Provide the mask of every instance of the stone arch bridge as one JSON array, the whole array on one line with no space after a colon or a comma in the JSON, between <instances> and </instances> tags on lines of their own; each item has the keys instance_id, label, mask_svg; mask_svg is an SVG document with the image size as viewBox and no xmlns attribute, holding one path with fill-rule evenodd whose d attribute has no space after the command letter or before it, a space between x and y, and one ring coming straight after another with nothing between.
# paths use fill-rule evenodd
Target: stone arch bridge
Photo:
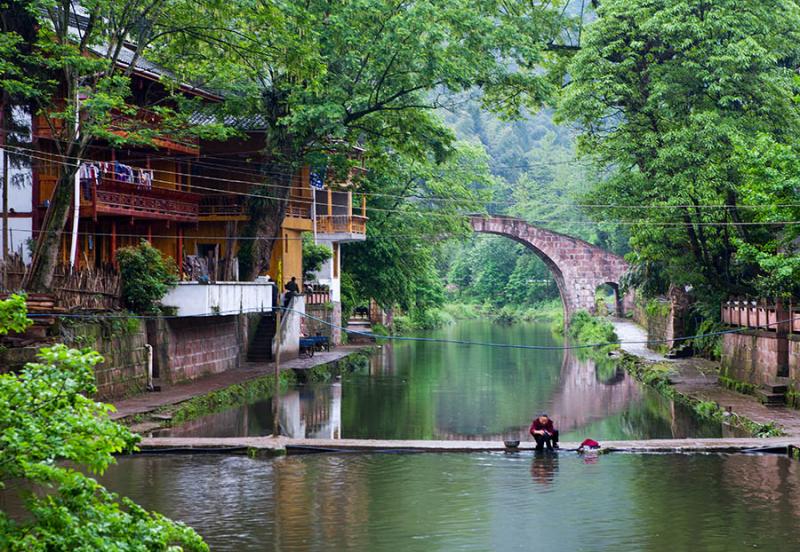
<instances>
[{"instance_id":1,"label":"stone arch bridge","mask_svg":"<svg viewBox=\"0 0 800 552\"><path fill-rule=\"evenodd\" d=\"M623 258L580 239L537 227L517 218L496 216L488 217L473 214L470 218L472 228L475 232L501 235L517 241L532 250L549 268L557 284L564 308L565 321L568 321L573 313L582 309L594 313L595 309L595 294L598 287L607 283L614 289L617 300L617 314L621 316L630 305L630 298L621 298L619 292L619 282L628 267Z\"/></svg>"}]
</instances>

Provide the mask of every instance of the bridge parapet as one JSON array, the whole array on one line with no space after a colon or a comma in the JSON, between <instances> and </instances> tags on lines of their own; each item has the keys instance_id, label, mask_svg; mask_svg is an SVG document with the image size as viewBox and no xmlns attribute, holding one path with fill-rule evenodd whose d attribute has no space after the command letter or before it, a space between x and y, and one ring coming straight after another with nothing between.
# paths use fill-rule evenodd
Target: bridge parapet
<instances>
[{"instance_id":1,"label":"bridge parapet","mask_svg":"<svg viewBox=\"0 0 800 552\"><path fill-rule=\"evenodd\" d=\"M572 314L579 310L595 311L595 294L598 287L604 284L609 284L614 288L617 295L618 314L623 314L628 302L621 297L618 291L620 281L628 266L622 257L577 238L535 226L519 218L500 216L486 217L474 214L470 219L473 230L480 233L487 233L505 236L525 245L544 261L550 270L557 284L564 306L565 320L569 320Z\"/></svg>"}]
</instances>

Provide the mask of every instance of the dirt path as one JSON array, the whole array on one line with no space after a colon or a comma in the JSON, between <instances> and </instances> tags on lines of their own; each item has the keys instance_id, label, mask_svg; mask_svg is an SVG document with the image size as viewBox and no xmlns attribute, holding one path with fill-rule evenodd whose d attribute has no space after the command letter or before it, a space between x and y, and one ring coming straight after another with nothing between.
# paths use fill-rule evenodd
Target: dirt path
<instances>
[{"instance_id":1,"label":"dirt path","mask_svg":"<svg viewBox=\"0 0 800 552\"><path fill-rule=\"evenodd\" d=\"M628 342L643 342L648 339L645 330L629 320L615 319L612 321L622 344L621 348L628 353L652 362L669 362L675 373L672 379L677 391L703 401L714 401L724 408L729 408L735 413L761 424L773 422L781 426L788 436L800 436L800 411L792 408L784 407L767 407L760 403L755 397L738 393L718 385L717 380L720 363L698 358L676 359L667 359L662 355L650 350L642 343L624 343Z\"/></svg>"}]
</instances>

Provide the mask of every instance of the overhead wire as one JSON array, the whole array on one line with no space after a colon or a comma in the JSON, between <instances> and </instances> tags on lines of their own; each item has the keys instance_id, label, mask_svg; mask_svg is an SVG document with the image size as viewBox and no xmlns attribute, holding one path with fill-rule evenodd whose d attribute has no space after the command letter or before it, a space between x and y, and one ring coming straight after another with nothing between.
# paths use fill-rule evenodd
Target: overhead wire
<instances>
[{"instance_id":1,"label":"overhead wire","mask_svg":"<svg viewBox=\"0 0 800 552\"><path fill-rule=\"evenodd\" d=\"M206 318L270 312L277 310L297 315L345 332L349 334L389 341L404 341L471 346L505 349L560 351L603 348L611 346L634 345L652 345L687 341L738 333L749 330L747 326L668 339L626 340L609 341L586 344L579 344L556 346L490 342L430 337L387 335L377 334L360 330L353 330L346 327L289 307L276 306L268 311L261 309L243 309L219 312L196 316L191 318ZM188 317L177 315L137 315L133 314L115 315L46 312L28 313L29 318L45 317L49 318L130 319L175 319ZM764 324L762 328L788 324L800 320L800 316Z\"/></svg>"},{"instance_id":2,"label":"overhead wire","mask_svg":"<svg viewBox=\"0 0 800 552\"><path fill-rule=\"evenodd\" d=\"M779 226L800 224L800 221L718 221L678 222L642 220L580 220L551 218L540 220L530 220L529 223L543 225L557 223L592 225L607 223L622 225L636 225L669 227L700 226L720 227L727 226ZM191 188L198 190L213 192L217 194L264 199L268 199L305 204L310 208L314 203L313 199L302 197L282 197L250 192L242 192L234 190L221 190L217 188L192 184ZM393 213L405 216L434 216L451 218L455 213L441 213L430 209L424 210L390 209L366 205L366 211ZM231 183L244 183L252 186L259 183L234 179L193 175L198 178L202 178ZM176 182L153 178L154 182L164 183L169 186L153 186L154 188L170 191L181 191L174 188ZM71 164L65 161L59 161L36 155L32 153L25 153L30 158L53 163ZM172 171L158 171L167 174L193 176L186 173L180 173ZM773 207L793 207L796 205L777 205ZM688 208L693 208L698 206L689 205L681 207ZM292 186L279 186L285 188L295 188ZM712 207L734 207L718 205ZM482 203L483 207L492 203ZM477 202L470 204L477 207ZM569 205L579 207L581 205ZM465 215L472 213L461 213Z\"/></svg>"},{"instance_id":3,"label":"overhead wire","mask_svg":"<svg viewBox=\"0 0 800 552\"><path fill-rule=\"evenodd\" d=\"M661 204L645 204L631 205L588 203L547 203L551 206L596 209L645 209L650 210L673 209L732 209L755 210L781 208L800 208L800 203L776 204ZM86 159L14 145L7 145L6 148L21 151L16 155L23 155L41 161L71 165L80 160L87 162L91 159ZM154 169L161 173L176 176L191 177L232 184L244 184L248 186L264 185L273 188L295 189L294 185L285 185L274 183L263 183L226 177L222 177L161 169ZM361 191L357 194L372 197L383 197L397 199L418 199L422 201L440 201L445 202L462 201L470 204L470 200L450 197L430 196L419 197L412 195L390 194L371 191ZM270 175L296 177L296 173L291 173L276 171L250 171L235 167L236 172L258 176L266 176ZM192 187L209 191L254 197L265 197L258 194L191 185ZM519 201L511 200L501 201L499 200L479 201L483 205L518 205ZM203 164L204 167L221 171L230 171L232 167ZM57 161L50 157L57 157L70 161ZM165 157L161 159L178 160L174 157ZM192 161L193 157L180 160ZM162 182L173 183L170 181L158 180Z\"/></svg>"}]
</instances>

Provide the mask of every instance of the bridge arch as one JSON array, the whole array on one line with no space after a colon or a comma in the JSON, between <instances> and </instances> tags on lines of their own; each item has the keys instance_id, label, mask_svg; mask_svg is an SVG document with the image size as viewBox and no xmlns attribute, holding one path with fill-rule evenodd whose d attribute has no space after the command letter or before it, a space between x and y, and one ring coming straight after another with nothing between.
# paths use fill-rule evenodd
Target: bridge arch
<instances>
[{"instance_id":1,"label":"bridge arch","mask_svg":"<svg viewBox=\"0 0 800 552\"><path fill-rule=\"evenodd\" d=\"M580 309L595 313L595 292L600 285L608 284L618 291L620 281L627 268L627 264L623 258L580 239L537 227L517 218L497 216L489 217L476 215L469 218L474 232L505 236L524 245L535 253L549 268L558 287L564 309L565 321L568 321L573 313ZM626 302L617 294L617 306L618 314L623 314Z\"/></svg>"}]
</instances>

